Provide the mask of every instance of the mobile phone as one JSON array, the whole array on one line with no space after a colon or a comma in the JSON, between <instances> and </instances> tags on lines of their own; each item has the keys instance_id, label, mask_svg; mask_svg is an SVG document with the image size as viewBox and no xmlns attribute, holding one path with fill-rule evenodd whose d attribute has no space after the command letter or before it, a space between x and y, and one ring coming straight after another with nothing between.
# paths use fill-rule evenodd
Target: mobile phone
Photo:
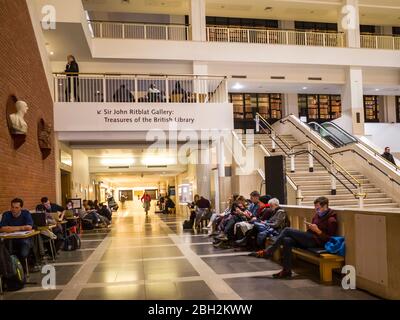
<instances>
[{"instance_id":1,"label":"mobile phone","mask_svg":"<svg viewBox=\"0 0 400 320\"><path fill-rule=\"evenodd\" d=\"M308 225L306 226L313 224L309 222L305 219L304 220L304 224Z\"/></svg>"}]
</instances>

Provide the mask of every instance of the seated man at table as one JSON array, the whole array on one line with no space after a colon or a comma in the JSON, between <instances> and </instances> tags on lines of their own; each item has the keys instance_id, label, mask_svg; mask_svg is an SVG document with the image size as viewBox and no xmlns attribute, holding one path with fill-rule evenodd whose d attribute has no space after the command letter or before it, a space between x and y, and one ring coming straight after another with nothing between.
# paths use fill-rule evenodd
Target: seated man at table
<instances>
[{"instance_id":1,"label":"seated man at table","mask_svg":"<svg viewBox=\"0 0 400 320\"><path fill-rule=\"evenodd\" d=\"M28 210L22 209L23 205L23 200L18 198L11 200L11 210L3 213L2 218L0 224L0 233L9 233L21 231L32 231L33 221L30 213ZM27 238L25 239L12 239L12 246L13 250L17 256L20 260L24 268L25 268L24 260L30 256L31 249L33 248L33 238Z\"/></svg>"},{"instance_id":2,"label":"seated man at table","mask_svg":"<svg viewBox=\"0 0 400 320\"><path fill-rule=\"evenodd\" d=\"M36 206L36 211L43 211L49 213L53 213L58 212L62 213L64 212L64 208L57 204L49 202L51 201L46 197L42 197L41 199L41 203Z\"/></svg>"}]
</instances>

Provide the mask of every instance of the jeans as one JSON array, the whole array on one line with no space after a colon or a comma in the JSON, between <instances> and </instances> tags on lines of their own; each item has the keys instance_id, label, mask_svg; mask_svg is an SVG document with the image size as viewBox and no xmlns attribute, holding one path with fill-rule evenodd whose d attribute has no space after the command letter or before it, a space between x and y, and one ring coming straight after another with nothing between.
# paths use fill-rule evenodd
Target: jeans
<instances>
[{"instance_id":1,"label":"jeans","mask_svg":"<svg viewBox=\"0 0 400 320\"><path fill-rule=\"evenodd\" d=\"M295 247L306 249L307 248L313 248L318 246L313 234L305 232L290 228L285 228L277 238L273 244L266 249L271 253L280 247L280 245L283 245L283 268L287 271L291 271L292 267L292 248Z\"/></svg>"},{"instance_id":2,"label":"jeans","mask_svg":"<svg viewBox=\"0 0 400 320\"><path fill-rule=\"evenodd\" d=\"M23 264L23 260L29 256L30 252L33 247L33 243L32 238L28 238L26 239L14 239L10 241L12 241L12 245L13 253L14 251L21 262Z\"/></svg>"}]
</instances>

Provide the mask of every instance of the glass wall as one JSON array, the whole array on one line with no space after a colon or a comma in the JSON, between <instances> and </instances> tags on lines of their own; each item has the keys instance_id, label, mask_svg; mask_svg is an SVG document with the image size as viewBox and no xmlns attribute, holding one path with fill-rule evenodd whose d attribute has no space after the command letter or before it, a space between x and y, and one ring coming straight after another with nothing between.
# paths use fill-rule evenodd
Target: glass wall
<instances>
[{"instance_id":1,"label":"glass wall","mask_svg":"<svg viewBox=\"0 0 400 320\"><path fill-rule=\"evenodd\" d=\"M379 110L380 106L379 105L378 96L369 95L365 95L367 96L364 96L364 110L365 122L379 122Z\"/></svg>"},{"instance_id":2,"label":"glass wall","mask_svg":"<svg viewBox=\"0 0 400 320\"><path fill-rule=\"evenodd\" d=\"M341 95L332 95L310 94L298 94L299 117L307 117L307 122L323 122L333 120L341 116Z\"/></svg>"},{"instance_id":3,"label":"glass wall","mask_svg":"<svg viewBox=\"0 0 400 320\"><path fill-rule=\"evenodd\" d=\"M282 95L278 93L230 93L229 96L230 101L233 105L235 129L254 129L255 125L254 120L257 113L261 115L271 123L273 123L282 118Z\"/></svg>"}]
</instances>

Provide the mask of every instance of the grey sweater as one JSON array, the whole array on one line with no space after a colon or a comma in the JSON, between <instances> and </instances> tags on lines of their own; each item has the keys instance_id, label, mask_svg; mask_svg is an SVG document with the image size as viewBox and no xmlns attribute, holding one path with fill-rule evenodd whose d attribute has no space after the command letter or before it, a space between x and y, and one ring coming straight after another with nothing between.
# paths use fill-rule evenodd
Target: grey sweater
<instances>
[{"instance_id":1,"label":"grey sweater","mask_svg":"<svg viewBox=\"0 0 400 320\"><path fill-rule=\"evenodd\" d=\"M274 229L274 230L279 231L288 226L288 218L286 213L284 209L280 207L277 207L274 211L273 215L272 216L267 222L268 225Z\"/></svg>"}]
</instances>

